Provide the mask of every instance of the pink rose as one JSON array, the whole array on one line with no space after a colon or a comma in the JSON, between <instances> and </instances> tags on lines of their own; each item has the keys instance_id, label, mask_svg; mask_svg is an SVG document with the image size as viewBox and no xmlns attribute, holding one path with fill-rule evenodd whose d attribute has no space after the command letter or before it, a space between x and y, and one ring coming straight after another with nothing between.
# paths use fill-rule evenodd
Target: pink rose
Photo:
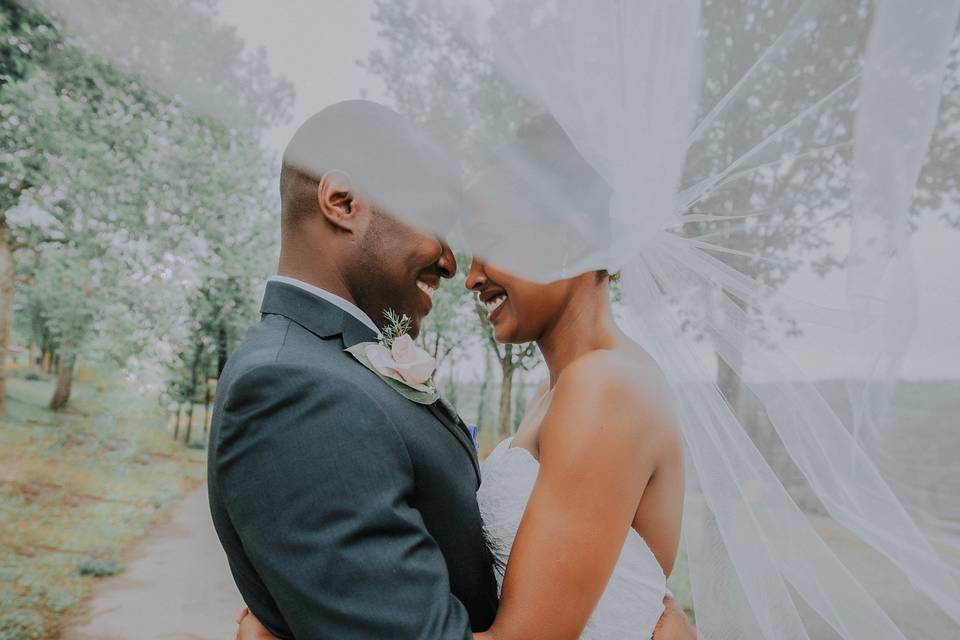
<instances>
[{"instance_id":1,"label":"pink rose","mask_svg":"<svg viewBox=\"0 0 960 640\"><path fill-rule=\"evenodd\" d=\"M436 368L436 360L425 351L416 345L413 340L407 333L395 339L391 350L391 354L395 363L395 369L405 381L411 384L421 385L427 382L432 376Z\"/></svg>"},{"instance_id":2,"label":"pink rose","mask_svg":"<svg viewBox=\"0 0 960 640\"><path fill-rule=\"evenodd\" d=\"M394 340L391 350L391 354L395 362L399 364L408 364L414 362L417 357L417 347L413 340L407 333Z\"/></svg>"},{"instance_id":3,"label":"pink rose","mask_svg":"<svg viewBox=\"0 0 960 640\"><path fill-rule=\"evenodd\" d=\"M417 346L409 335L405 334L395 339L391 350L380 344L371 345L367 347L367 357L373 365L381 374L405 383L416 389L423 391L429 391L429 387L424 384L430 380L436 368L436 360L421 348Z\"/></svg>"}]
</instances>

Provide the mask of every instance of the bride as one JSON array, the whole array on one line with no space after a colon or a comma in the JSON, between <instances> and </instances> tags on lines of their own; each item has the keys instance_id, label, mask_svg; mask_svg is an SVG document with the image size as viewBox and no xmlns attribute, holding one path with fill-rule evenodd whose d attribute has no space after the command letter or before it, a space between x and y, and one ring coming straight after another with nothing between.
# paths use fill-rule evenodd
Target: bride
<instances>
[{"instance_id":1,"label":"bride","mask_svg":"<svg viewBox=\"0 0 960 640\"><path fill-rule=\"evenodd\" d=\"M488 637L498 640L537 638L650 638L661 614L666 578L674 566L680 535L683 501L683 466L681 434L670 413L668 389L654 360L621 331L614 320L610 300L610 274L601 270L546 284L528 282L475 257L465 283L487 308L495 339L503 343L536 342L548 367L549 380L535 395L514 437L503 441L483 464L484 479L477 496L502 589L500 609ZM548 159L553 176L579 176L561 196L578 204L604 206L595 196L606 188L554 123L537 123L518 134L519 153L536 162ZM516 207L537 206L524 185L493 168L473 190L506 192Z\"/></svg>"}]
</instances>

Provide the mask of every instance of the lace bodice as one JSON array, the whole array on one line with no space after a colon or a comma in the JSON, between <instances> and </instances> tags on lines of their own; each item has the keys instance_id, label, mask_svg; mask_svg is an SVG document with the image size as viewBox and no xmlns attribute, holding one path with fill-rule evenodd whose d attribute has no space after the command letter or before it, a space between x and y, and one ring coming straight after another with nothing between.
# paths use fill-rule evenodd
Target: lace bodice
<instances>
[{"instance_id":1,"label":"lace bodice","mask_svg":"<svg viewBox=\"0 0 960 640\"><path fill-rule=\"evenodd\" d=\"M663 611L662 601L666 591L666 580L659 563L643 538L631 528L613 574L599 603L581 636L581 640L619 640L651 638L656 624ZM484 523L484 533L494 559L498 589L502 589L505 567L524 511L532 492L539 469L539 462L525 449L511 446L512 439L507 439L500 444L482 464L483 480L478 493L478 499Z\"/></svg>"}]
</instances>

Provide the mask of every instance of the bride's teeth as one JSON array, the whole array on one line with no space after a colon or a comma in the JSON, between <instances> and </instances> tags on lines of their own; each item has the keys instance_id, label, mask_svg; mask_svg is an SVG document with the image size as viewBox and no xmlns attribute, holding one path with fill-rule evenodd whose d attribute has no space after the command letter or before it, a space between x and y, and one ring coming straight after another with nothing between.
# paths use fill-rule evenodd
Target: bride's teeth
<instances>
[{"instance_id":1,"label":"bride's teeth","mask_svg":"<svg viewBox=\"0 0 960 640\"><path fill-rule=\"evenodd\" d=\"M417 281L418 288L426 294L432 299L433 296L436 290L435 288L423 282Z\"/></svg>"},{"instance_id":2,"label":"bride's teeth","mask_svg":"<svg viewBox=\"0 0 960 640\"><path fill-rule=\"evenodd\" d=\"M506 299L506 295L501 295L487 301L484 305L488 313L488 314L493 312L503 304Z\"/></svg>"}]
</instances>

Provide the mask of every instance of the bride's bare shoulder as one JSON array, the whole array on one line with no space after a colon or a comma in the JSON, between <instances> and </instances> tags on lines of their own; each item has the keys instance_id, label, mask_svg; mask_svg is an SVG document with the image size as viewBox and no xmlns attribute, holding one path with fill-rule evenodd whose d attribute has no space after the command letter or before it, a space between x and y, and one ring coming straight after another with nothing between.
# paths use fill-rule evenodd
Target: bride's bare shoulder
<instances>
[{"instance_id":1,"label":"bride's bare shoulder","mask_svg":"<svg viewBox=\"0 0 960 640\"><path fill-rule=\"evenodd\" d=\"M551 404L571 418L576 415L582 432L586 423L612 432L623 431L625 436L647 439L656 432L670 437L676 430L671 411L669 389L659 368L653 359L641 349L626 348L618 350L597 350L582 356L567 366L558 378Z\"/></svg>"},{"instance_id":2,"label":"bride's bare shoulder","mask_svg":"<svg viewBox=\"0 0 960 640\"><path fill-rule=\"evenodd\" d=\"M558 377L558 392L562 382L567 381L563 386L568 393L578 389L591 391L602 396L612 396L620 400L617 405L623 407L635 402L657 405L662 401L666 401L667 386L662 373L653 358L639 347L627 347L620 349L607 349L591 351L569 364Z\"/></svg>"}]
</instances>

